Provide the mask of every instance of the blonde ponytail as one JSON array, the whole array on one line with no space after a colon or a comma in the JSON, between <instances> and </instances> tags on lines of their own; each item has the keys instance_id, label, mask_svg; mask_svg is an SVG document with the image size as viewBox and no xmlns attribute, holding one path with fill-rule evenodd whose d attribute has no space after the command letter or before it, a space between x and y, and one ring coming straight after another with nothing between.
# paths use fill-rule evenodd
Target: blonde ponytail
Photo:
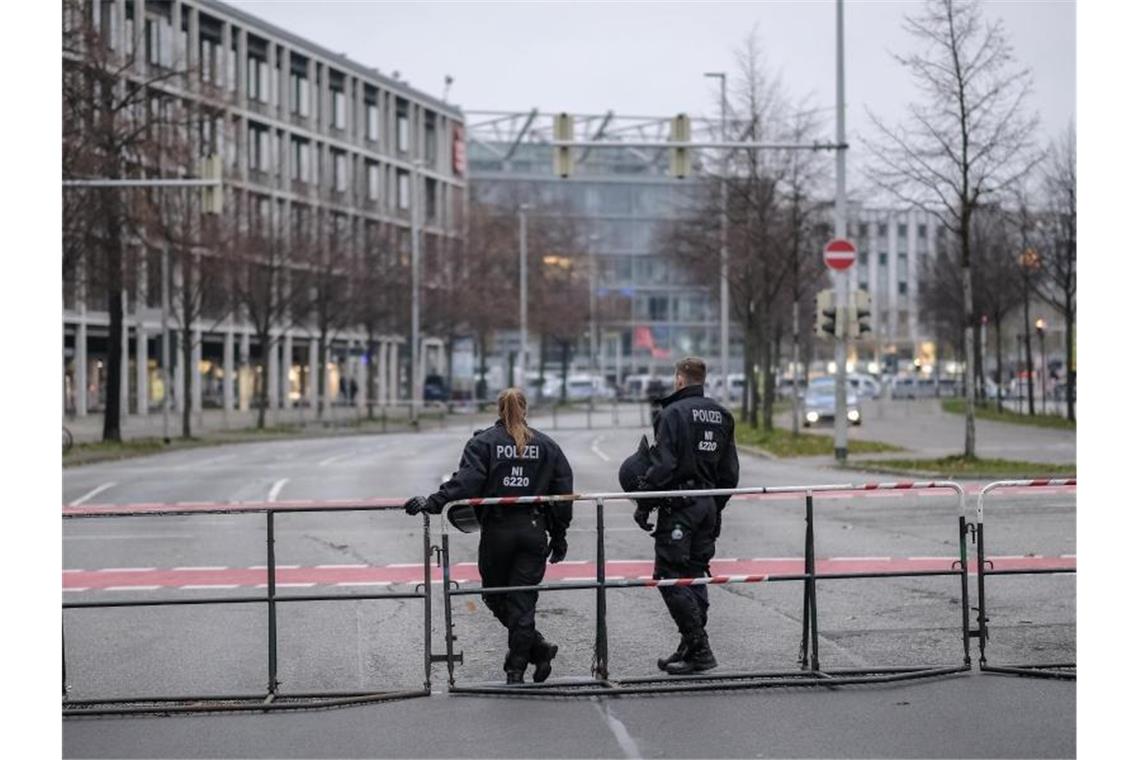
<instances>
[{"instance_id":1,"label":"blonde ponytail","mask_svg":"<svg viewBox=\"0 0 1140 760\"><path fill-rule=\"evenodd\" d=\"M525 422L527 406L527 400L522 390L511 386L500 393L498 399L498 409L499 415L509 435L514 439L517 450L520 456L525 446L533 437L533 433L527 426Z\"/></svg>"}]
</instances>

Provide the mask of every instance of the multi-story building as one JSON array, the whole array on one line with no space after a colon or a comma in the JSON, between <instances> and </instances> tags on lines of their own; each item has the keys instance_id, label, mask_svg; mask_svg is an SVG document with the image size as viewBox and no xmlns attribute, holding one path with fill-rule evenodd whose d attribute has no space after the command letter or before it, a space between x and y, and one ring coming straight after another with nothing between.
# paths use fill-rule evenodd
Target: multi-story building
<instances>
[{"instance_id":1,"label":"multi-story building","mask_svg":"<svg viewBox=\"0 0 1140 760\"><path fill-rule=\"evenodd\" d=\"M871 294L873 333L854 345L862 368L885 373L911 369L918 363L929 367L936 359L930 328L921 319L919 302L920 280L926 269L925 263L945 244L946 232L934 215L917 209L905 210L849 204L848 232L858 251L856 264L849 270L852 283Z\"/></svg>"},{"instance_id":2,"label":"multi-story building","mask_svg":"<svg viewBox=\"0 0 1140 760\"><path fill-rule=\"evenodd\" d=\"M403 262L410 248L413 198L420 198L423 249L440 250L460 238L465 202L463 112L397 80L216 0L85 0L77 7L121 60L135 62L121 76L152 88L156 99L173 98L201 113L198 154L217 154L224 159L224 214L246 213L296 231L298 222L349 237L356 246L389 246ZM173 371L175 399L187 392L196 410L205 405L240 411L251 404L253 358L268 350L269 407L316 401L317 337L309 324L281 324L269 346L258 346L240 312L218 320L202 319L195 329L193 387L181 389L181 371ZM103 373L109 320L96 287L64 272L65 407L79 416L101 408L106 391ZM131 258L138 262L123 331L125 381L121 390L124 410L145 415L168 395L157 360L161 353L157 253ZM363 384L363 330L349 323L331 339L327 388L335 397L345 377ZM381 340L375 397L393 398L403 374L397 374L403 329Z\"/></svg>"},{"instance_id":3,"label":"multi-story building","mask_svg":"<svg viewBox=\"0 0 1140 760\"><path fill-rule=\"evenodd\" d=\"M553 114L468 111L471 201L501 205L509 213L520 198L533 200L535 207L557 207L559 216L580 221L583 234L581 256L595 257L597 298L607 301L607 309L599 309L597 329L602 368L614 383L630 373L665 373L672 362L687 354L701 354L715 361L719 344L718 294L708 287L697 285L663 248L664 224L677 218L693 185L670 176L667 157L662 150L604 147L576 150L572 174L564 179L553 173L554 149L550 144ZM642 117L623 118L610 115L574 116L575 129L586 139L605 141L631 136L647 140L664 141L669 119ZM573 364L580 369L588 369L590 360L584 336ZM738 368L741 354L739 344L733 343L733 358ZM527 352L536 357L537 339L532 336Z\"/></svg>"}]
</instances>

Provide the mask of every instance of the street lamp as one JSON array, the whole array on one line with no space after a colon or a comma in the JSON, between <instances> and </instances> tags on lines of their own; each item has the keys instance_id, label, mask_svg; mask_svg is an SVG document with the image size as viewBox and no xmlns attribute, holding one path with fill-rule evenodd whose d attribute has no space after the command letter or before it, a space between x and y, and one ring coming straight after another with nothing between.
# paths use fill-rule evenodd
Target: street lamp
<instances>
[{"instance_id":1,"label":"street lamp","mask_svg":"<svg viewBox=\"0 0 1140 760\"><path fill-rule=\"evenodd\" d=\"M518 207L519 225L519 257L520 279L520 338L519 353L520 381L519 386L525 391L526 387L527 349L527 218L526 213L531 207L527 204L522 204Z\"/></svg>"},{"instance_id":2,"label":"street lamp","mask_svg":"<svg viewBox=\"0 0 1140 760\"><path fill-rule=\"evenodd\" d=\"M1035 322L1035 329L1039 339L1039 343L1041 358L1041 365L1042 369L1040 386L1041 388L1042 414L1046 414L1046 406L1047 402L1046 391L1046 365L1047 361L1046 357L1044 340L1046 325L1044 318L1037 318Z\"/></svg>"},{"instance_id":3,"label":"street lamp","mask_svg":"<svg viewBox=\"0 0 1140 760\"><path fill-rule=\"evenodd\" d=\"M720 360L722 379L723 397L727 400L728 380L728 267L727 242L727 189L728 149L721 150L720 212ZM726 74L722 72L705 72L704 77L720 79L721 103L721 121L720 136L722 142L727 142L726 114L727 110L726 91Z\"/></svg>"}]
</instances>

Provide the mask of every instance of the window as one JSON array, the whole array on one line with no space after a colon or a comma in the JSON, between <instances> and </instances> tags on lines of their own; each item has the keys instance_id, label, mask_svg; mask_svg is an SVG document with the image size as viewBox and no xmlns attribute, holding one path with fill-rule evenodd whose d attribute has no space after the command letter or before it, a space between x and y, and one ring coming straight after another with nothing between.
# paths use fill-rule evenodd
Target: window
<instances>
[{"instance_id":1,"label":"window","mask_svg":"<svg viewBox=\"0 0 1140 760\"><path fill-rule=\"evenodd\" d=\"M925 224L919 224L917 230L917 236L919 240L925 240L927 235L927 228Z\"/></svg>"},{"instance_id":2,"label":"window","mask_svg":"<svg viewBox=\"0 0 1140 760\"><path fill-rule=\"evenodd\" d=\"M908 278L908 259L906 253L900 253L897 258L897 277L900 282L906 282Z\"/></svg>"},{"instance_id":3,"label":"window","mask_svg":"<svg viewBox=\"0 0 1140 760\"><path fill-rule=\"evenodd\" d=\"M878 255L878 262L880 269L885 269L888 264L888 252L881 251Z\"/></svg>"},{"instance_id":4,"label":"window","mask_svg":"<svg viewBox=\"0 0 1140 760\"><path fill-rule=\"evenodd\" d=\"M427 221L437 221L437 207L436 196L438 184L437 181L431 178L425 178L424 195L424 216Z\"/></svg>"},{"instance_id":5,"label":"window","mask_svg":"<svg viewBox=\"0 0 1140 760\"><path fill-rule=\"evenodd\" d=\"M858 254L858 264L861 270L867 269L869 262L869 254L865 251L860 251Z\"/></svg>"},{"instance_id":6,"label":"window","mask_svg":"<svg viewBox=\"0 0 1140 760\"><path fill-rule=\"evenodd\" d=\"M366 113L367 123L367 139L378 142L380 134L380 115L378 105L371 103L367 105Z\"/></svg>"},{"instance_id":7,"label":"window","mask_svg":"<svg viewBox=\"0 0 1140 760\"><path fill-rule=\"evenodd\" d=\"M669 300L667 296L650 296L648 300L649 312L649 319L652 321L665 321L669 319L668 308L669 310Z\"/></svg>"},{"instance_id":8,"label":"window","mask_svg":"<svg viewBox=\"0 0 1140 760\"><path fill-rule=\"evenodd\" d=\"M903 224L899 224L897 228L897 247L900 252L905 252L908 246L907 225Z\"/></svg>"},{"instance_id":9,"label":"window","mask_svg":"<svg viewBox=\"0 0 1140 760\"><path fill-rule=\"evenodd\" d=\"M397 174L397 202L399 210L407 210L410 206L410 187L409 174L405 171L399 170Z\"/></svg>"},{"instance_id":10,"label":"window","mask_svg":"<svg viewBox=\"0 0 1140 760\"><path fill-rule=\"evenodd\" d=\"M347 155L336 151L333 155L333 183L334 189L338 192L344 192L347 188Z\"/></svg>"},{"instance_id":11,"label":"window","mask_svg":"<svg viewBox=\"0 0 1140 760\"><path fill-rule=\"evenodd\" d=\"M898 284L898 295L906 295L908 288L908 283L904 281L900 281Z\"/></svg>"},{"instance_id":12,"label":"window","mask_svg":"<svg viewBox=\"0 0 1140 760\"><path fill-rule=\"evenodd\" d=\"M435 126L436 121L434 113L426 113L424 119L425 137L424 156L426 163L429 167L435 165L437 158L437 147L436 143L437 137Z\"/></svg>"},{"instance_id":13,"label":"window","mask_svg":"<svg viewBox=\"0 0 1140 760\"><path fill-rule=\"evenodd\" d=\"M249 168L261 171L269 171L271 166L271 138L269 130L261 129L251 125L247 133L248 139L247 148Z\"/></svg>"},{"instance_id":14,"label":"window","mask_svg":"<svg viewBox=\"0 0 1140 760\"><path fill-rule=\"evenodd\" d=\"M368 200L378 200L380 196L380 168L379 164L373 163L368 163L367 168L367 196Z\"/></svg>"},{"instance_id":15,"label":"window","mask_svg":"<svg viewBox=\"0 0 1140 760\"><path fill-rule=\"evenodd\" d=\"M877 226L877 233L878 237L883 238L887 238L887 225L884 223L879 223Z\"/></svg>"},{"instance_id":16,"label":"window","mask_svg":"<svg viewBox=\"0 0 1140 760\"><path fill-rule=\"evenodd\" d=\"M292 156L291 167L291 179L297 181L306 182L310 182L310 147L308 142L294 137L291 141Z\"/></svg>"},{"instance_id":17,"label":"window","mask_svg":"<svg viewBox=\"0 0 1140 760\"><path fill-rule=\"evenodd\" d=\"M869 234L869 225L866 223L860 223L858 226L858 234L860 238L867 238Z\"/></svg>"},{"instance_id":18,"label":"window","mask_svg":"<svg viewBox=\"0 0 1140 760\"><path fill-rule=\"evenodd\" d=\"M290 75L290 106L291 112L300 116L307 117L310 112L310 91L307 78L293 71Z\"/></svg>"},{"instance_id":19,"label":"window","mask_svg":"<svg viewBox=\"0 0 1140 760\"><path fill-rule=\"evenodd\" d=\"M405 152L409 150L409 139L408 106L407 101L401 99L397 99L397 150L401 152Z\"/></svg>"},{"instance_id":20,"label":"window","mask_svg":"<svg viewBox=\"0 0 1140 760\"><path fill-rule=\"evenodd\" d=\"M247 95L249 99L265 103L269 103L270 83L270 74L268 65L266 61L250 56L247 62Z\"/></svg>"},{"instance_id":21,"label":"window","mask_svg":"<svg viewBox=\"0 0 1140 760\"><path fill-rule=\"evenodd\" d=\"M344 92L339 90L333 90L332 95L333 127L340 129L345 129L347 121L347 99Z\"/></svg>"}]
</instances>

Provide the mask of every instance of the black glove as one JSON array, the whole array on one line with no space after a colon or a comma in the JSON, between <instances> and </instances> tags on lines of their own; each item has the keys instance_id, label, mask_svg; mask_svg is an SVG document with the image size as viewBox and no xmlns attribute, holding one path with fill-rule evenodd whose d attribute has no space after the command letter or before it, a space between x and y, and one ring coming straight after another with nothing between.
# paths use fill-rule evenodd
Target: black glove
<instances>
[{"instance_id":1,"label":"black glove","mask_svg":"<svg viewBox=\"0 0 1140 760\"><path fill-rule=\"evenodd\" d=\"M556 564L564 560L568 550L566 539L564 535L551 537L548 548L548 556L551 564Z\"/></svg>"},{"instance_id":2,"label":"black glove","mask_svg":"<svg viewBox=\"0 0 1140 760\"><path fill-rule=\"evenodd\" d=\"M404 505L405 512L409 515L415 515L426 510L428 506L428 502L426 498L422 496L416 496L407 500Z\"/></svg>"},{"instance_id":3,"label":"black glove","mask_svg":"<svg viewBox=\"0 0 1140 760\"><path fill-rule=\"evenodd\" d=\"M652 532L654 528L654 524L648 521L653 509L639 505L634 512L634 520L641 528L647 532Z\"/></svg>"}]
</instances>

